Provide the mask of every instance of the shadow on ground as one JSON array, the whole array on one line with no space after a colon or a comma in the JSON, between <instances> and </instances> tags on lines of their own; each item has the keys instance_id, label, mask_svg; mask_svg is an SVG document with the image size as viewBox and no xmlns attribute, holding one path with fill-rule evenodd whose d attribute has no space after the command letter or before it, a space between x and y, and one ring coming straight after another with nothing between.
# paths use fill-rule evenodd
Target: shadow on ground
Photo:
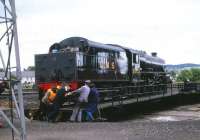
<instances>
[{"instance_id":1,"label":"shadow on ground","mask_svg":"<svg viewBox=\"0 0 200 140\"><path fill-rule=\"evenodd\" d=\"M169 97L147 101L125 105L115 107L111 107L106 109L101 110L103 119L104 118L107 118L107 121L112 122L114 122L125 121L139 118L143 118L144 115L149 115L154 113L157 112L165 110L171 110L179 106L186 105L190 105L198 103L200 103L200 94L194 93L190 94L181 94Z\"/></svg>"}]
</instances>

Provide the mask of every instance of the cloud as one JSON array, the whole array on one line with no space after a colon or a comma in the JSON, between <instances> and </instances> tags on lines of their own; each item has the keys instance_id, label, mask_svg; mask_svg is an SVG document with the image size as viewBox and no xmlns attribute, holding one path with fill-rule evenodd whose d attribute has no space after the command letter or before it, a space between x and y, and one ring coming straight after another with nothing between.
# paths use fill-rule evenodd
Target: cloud
<instances>
[{"instance_id":1,"label":"cloud","mask_svg":"<svg viewBox=\"0 0 200 140\"><path fill-rule=\"evenodd\" d=\"M37 54L46 53L50 45L72 36L82 36L94 41L105 43L112 43L122 45L136 49L152 52L156 51L160 57L164 58L166 62L174 64L187 62L200 63L197 52L200 51L199 47L200 23L199 14L200 4L198 1L180 0L170 0L166 1L162 0L142 0L138 1L134 0L73 0L38 0L30 1L21 0L16 1L16 5L18 17L18 26L20 47L22 66L26 67L30 65L34 65L34 55ZM26 57L26 60L22 59Z\"/></svg>"}]
</instances>

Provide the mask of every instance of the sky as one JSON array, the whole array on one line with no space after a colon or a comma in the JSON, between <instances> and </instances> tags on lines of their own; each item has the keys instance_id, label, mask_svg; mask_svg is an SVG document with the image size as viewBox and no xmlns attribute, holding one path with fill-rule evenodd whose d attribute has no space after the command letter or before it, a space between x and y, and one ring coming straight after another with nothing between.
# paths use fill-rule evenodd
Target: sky
<instances>
[{"instance_id":1,"label":"sky","mask_svg":"<svg viewBox=\"0 0 200 140\"><path fill-rule=\"evenodd\" d=\"M49 48L53 43L62 41L63 39L74 36L80 36L96 42L117 44L139 50L145 51L148 53L157 52L159 57L164 58L167 64L194 63L200 64L200 13L200 1L196 0L16 0L16 6L18 30L21 62L22 68L34 65L34 54L40 54L47 53Z\"/></svg>"}]
</instances>

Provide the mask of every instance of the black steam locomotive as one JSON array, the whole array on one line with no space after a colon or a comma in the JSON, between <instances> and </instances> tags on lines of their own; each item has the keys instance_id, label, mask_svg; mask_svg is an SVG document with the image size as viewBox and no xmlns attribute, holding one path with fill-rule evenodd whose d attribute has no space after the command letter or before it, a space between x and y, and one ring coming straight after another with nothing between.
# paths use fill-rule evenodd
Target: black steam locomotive
<instances>
[{"instance_id":1,"label":"black steam locomotive","mask_svg":"<svg viewBox=\"0 0 200 140\"><path fill-rule=\"evenodd\" d=\"M152 53L152 55L147 55L144 51L140 51L136 50L113 44L104 44L96 42L91 41L85 38L79 37L72 37L64 40L59 43L53 44L49 49L49 53L45 54L35 55L35 70L36 82L40 90L46 90L54 83L58 84L62 81L68 82L72 90L78 88L83 81L89 79L95 83L98 88L108 88L128 86L166 84L166 74L164 68L164 59L158 58L156 53Z\"/></svg>"}]
</instances>

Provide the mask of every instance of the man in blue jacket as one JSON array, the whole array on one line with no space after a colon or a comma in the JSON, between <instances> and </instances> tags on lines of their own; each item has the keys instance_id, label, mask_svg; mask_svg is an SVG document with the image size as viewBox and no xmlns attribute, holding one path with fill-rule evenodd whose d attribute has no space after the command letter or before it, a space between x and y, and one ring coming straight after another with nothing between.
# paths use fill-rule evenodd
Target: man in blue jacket
<instances>
[{"instance_id":1,"label":"man in blue jacket","mask_svg":"<svg viewBox=\"0 0 200 140\"><path fill-rule=\"evenodd\" d=\"M96 88L94 83L91 83L90 86L90 92L88 98L88 103L85 110L87 114L86 119L87 121L91 121L94 120L93 113L95 113L97 111L97 107L99 100L99 93L97 89Z\"/></svg>"}]
</instances>

